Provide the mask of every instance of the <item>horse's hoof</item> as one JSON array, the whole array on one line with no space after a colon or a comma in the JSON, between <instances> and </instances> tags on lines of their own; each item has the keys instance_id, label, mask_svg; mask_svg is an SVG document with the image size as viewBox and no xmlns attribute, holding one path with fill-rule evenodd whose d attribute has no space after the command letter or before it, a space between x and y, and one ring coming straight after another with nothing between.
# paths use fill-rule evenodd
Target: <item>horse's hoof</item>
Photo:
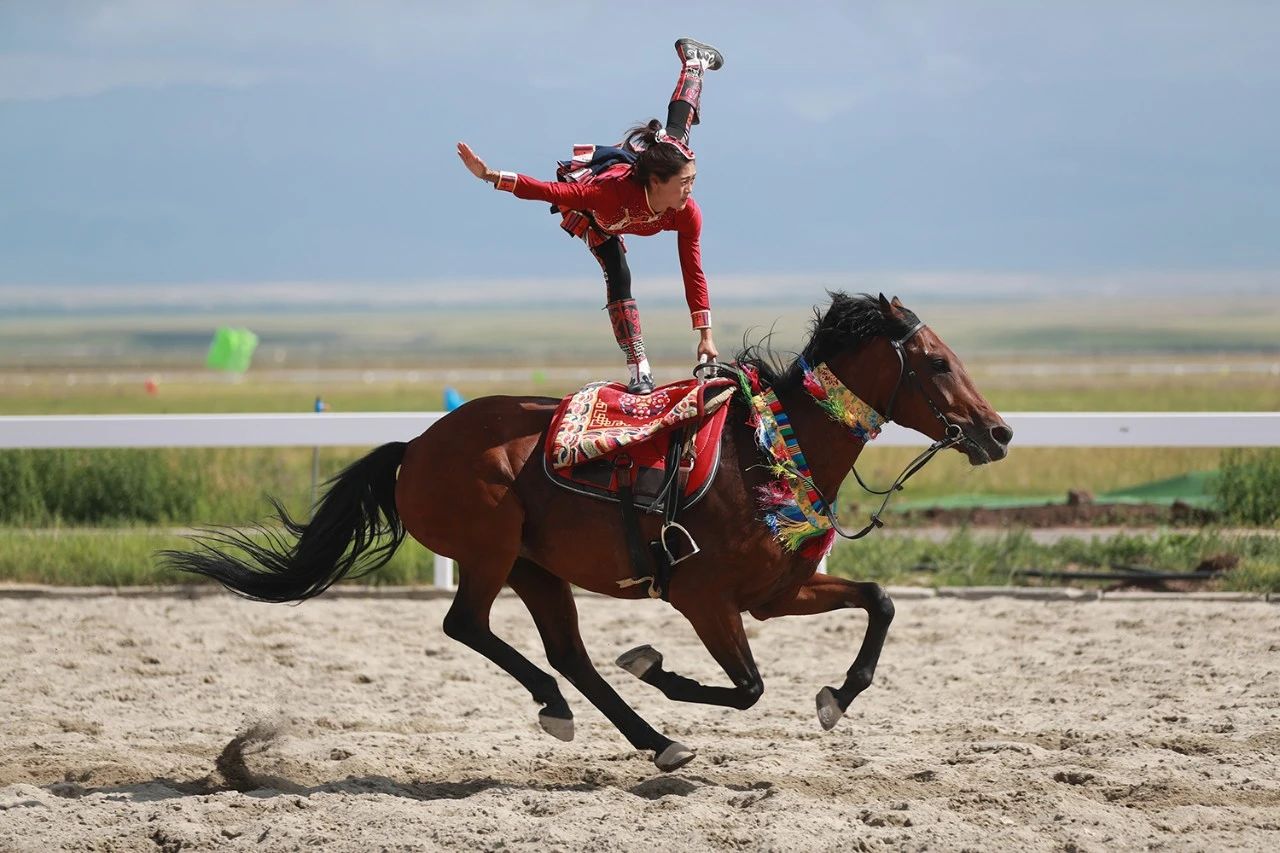
<instances>
[{"instance_id":1,"label":"horse's hoof","mask_svg":"<svg viewBox=\"0 0 1280 853\"><path fill-rule=\"evenodd\" d=\"M562 741L568 742L574 740L574 722L572 717L566 718L552 716L542 711L538 716L539 723L543 730Z\"/></svg>"},{"instance_id":2,"label":"horse's hoof","mask_svg":"<svg viewBox=\"0 0 1280 853\"><path fill-rule=\"evenodd\" d=\"M616 661L617 665L637 677L642 679L654 666L660 665L663 659L662 654L649 645L643 645L626 652L619 656Z\"/></svg>"},{"instance_id":3,"label":"horse's hoof","mask_svg":"<svg viewBox=\"0 0 1280 853\"><path fill-rule=\"evenodd\" d=\"M840 707L834 692L831 687L824 687L818 693L816 699L817 712L819 721L824 730L831 730L845 713Z\"/></svg>"},{"instance_id":4,"label":"horse's hoof","mask_svg":"<svg viewBox=\"0 0 1280 853\"><path fill-rule=\"evenodd\" d=\"M673 742L654 758L656 766L664 772L670 772L682 767L693 759L696 753L678 742Z\"/></svg>"}]
</instances>

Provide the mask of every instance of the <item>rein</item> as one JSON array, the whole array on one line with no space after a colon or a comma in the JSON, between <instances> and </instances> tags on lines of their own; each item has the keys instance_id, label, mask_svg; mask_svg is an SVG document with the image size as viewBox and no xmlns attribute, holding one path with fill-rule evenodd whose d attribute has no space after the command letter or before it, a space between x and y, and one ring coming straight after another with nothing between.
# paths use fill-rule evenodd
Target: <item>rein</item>
<instances>
[{"instance_id":1,"label":"rein","mask_svg":"<svg viewBox=\"0 0 1280 853\"><path fill-rule=\"evenodd\" d=\"M843 528L835 515L834 508L824 501L826 514L831 523L833 531L843 538L854 540L862 538L875 529L884 526L881 516L895 492L903 489L903 485L907 480L921 469L939 452L960 443L963 439L959 432L959 427L948 424L948 436L933 442L930 446L907 465L889 488L883 491L874 491L866 487L858 477L858 482L868 492L884 496L879 508L870 514L868 524L856 533L850 533ZM817 487L809 481L810 487L817 491Z\"/></svg>"}]
</instances>

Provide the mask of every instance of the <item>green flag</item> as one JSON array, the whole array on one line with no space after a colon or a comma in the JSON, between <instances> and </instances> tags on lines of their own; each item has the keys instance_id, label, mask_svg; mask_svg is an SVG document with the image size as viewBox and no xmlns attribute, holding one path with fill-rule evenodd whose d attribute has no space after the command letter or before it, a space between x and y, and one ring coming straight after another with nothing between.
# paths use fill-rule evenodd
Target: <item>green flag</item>
<instances>
[{"instance_id":1,"label":"green flag","mask_svg":"<svg viewBox=\"0 0 1280 853\"><path fill-rule=\"evenodd\" d=\"M234 372L244 372L249 368L252 357L258 343L258 338L251 330L240 328L220 327L215 331L205 363L209 368Z\"/></svg>"}]
</instances>

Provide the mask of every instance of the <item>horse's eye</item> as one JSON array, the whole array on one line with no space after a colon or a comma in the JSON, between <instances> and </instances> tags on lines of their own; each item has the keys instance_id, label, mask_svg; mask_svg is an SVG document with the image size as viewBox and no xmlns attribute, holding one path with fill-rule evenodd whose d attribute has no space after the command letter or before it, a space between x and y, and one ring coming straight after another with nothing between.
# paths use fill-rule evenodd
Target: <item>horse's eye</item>
<instances>
[{"instance_id":1,"label":"horse's eye","mask_svg":"<svg viewBox=\"0 0 1280 853\"><path fill-rule=\"evenodd\" d=\"M948 360L944 357L937 356L930 358L930 365L936 373L946 373L950 371L950 366Z\"/></svg>"}]
</instances>

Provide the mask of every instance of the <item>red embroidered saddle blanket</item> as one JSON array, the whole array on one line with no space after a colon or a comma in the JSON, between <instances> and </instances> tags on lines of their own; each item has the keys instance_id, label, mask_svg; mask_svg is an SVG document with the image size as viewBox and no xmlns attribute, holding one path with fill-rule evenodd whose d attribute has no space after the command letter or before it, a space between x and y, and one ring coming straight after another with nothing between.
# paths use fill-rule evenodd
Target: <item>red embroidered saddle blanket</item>
<instances>
[{"instance_id":1,"label":"red embroidered saddle blanket","mask_svg":"<svg viewBox=\"0 0 1280 853\"><path fill-rule=\"evenodd\" d=\"M564 399L553 415L544 446L544 469L554 482L572 491L617 501L617 475L615 463L621 453L630 458L632 465L636 505L649 512L662 512L663 506L655 499L665 478L672 436L681 425L696 430L689 442L689 430L680 430L686 441L680 460L681 492L686 506L696 501L709 487L718 466L721 434L736 386L733 380L718 378L701 383L694 378L662 386L647 395L629 394L621 383L595 382Z\"/></svg>"}]
</instances>

